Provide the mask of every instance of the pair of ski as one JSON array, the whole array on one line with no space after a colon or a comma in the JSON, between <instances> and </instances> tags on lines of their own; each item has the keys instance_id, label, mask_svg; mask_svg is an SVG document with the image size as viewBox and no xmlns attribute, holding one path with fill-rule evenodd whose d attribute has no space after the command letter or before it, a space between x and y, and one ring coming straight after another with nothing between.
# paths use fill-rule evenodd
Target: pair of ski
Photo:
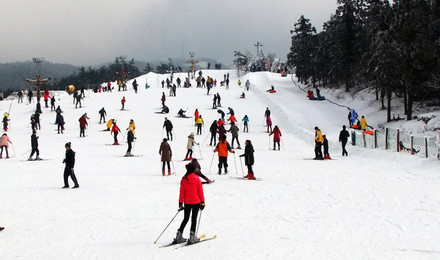
<instances>
[{"instance_id":1,"label":"pair of ski","mask_svg":"<svg viewBox=\"0 0 440 260\"><path fill-rule=\"evenodd\" d=\"M206 238L206 237L207 236L203 235L199 237L198 236L199 242L191 244L186 243L189 241L186 238L185 241L184 241L180 243L174 241L169 244L161 246L159 247L162 248L173 246L177 246L174 248L176 249L184 247L198 244L202 242L205 242L211 240L216 239L217 235L215 235L211 237Z\"/></svg>"},{"instance_id":2,"label":"pair of ski","mask_svg":"<svg viewBox=\"0 0 440 260\"><path fill-rule=\"evenodd\" d=\"M257 180L255 181L260 181L264 179L260 178L250 179L244 177L240 177L228 176L233 179L246 180L253 181Z\"/></svg>"}]
</instances>

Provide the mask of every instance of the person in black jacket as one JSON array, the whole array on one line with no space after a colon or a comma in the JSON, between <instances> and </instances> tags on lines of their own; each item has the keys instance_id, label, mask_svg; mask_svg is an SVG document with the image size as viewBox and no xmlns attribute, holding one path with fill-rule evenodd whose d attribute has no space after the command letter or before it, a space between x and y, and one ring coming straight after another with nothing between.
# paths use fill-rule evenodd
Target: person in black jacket
<instances>
[{"instance_id":1,"label":"person in black jacket","mask_svg":"<svg viewBox=\"0 0 440 260\"><path fill-rule=\"evenodd\" d=\"M130 128L127 132L127 138L128 148L125 156L127 157L130 156L134 156L131 154L132 146L132 142L137 138L135 137L134 136L133 132Z\"/></svg>"},{"instance_id":2,"label":"person in black jacket","mask_svg":"<svg viewBox=\"0 0 440 260\"><path fill-rule=\"evenodd\" d=\"M216 144L216 138L218 130L217 121L218 120L214 120L210 127L209 131L210 131L211 135L210 144L208 145L212 146L215 146Z\"/></svg>"},{"instance_id":3,"label":"person in black jacket","mask_svg":"<svg viewBox=\"0 0 440 260\"><path fill-rule=\"evenodd\" d=\"M105 110L104 107L100 110L99 109L100 119L99 124L101 124L101 119L104 124L106 120L105 117L107 115Z\"/></svg>"},{"instance_id":4,"label":"person in black jacket","mask_svg":"<svg viewBox=\"0 0 440 260\"><path fill-rule=\"evenodd\" d=\"M345 148L346 144L347 144L348 138L350 135L348 131L347 132L346 127L347 126L343 125L343 128L340 133L339 138L339 142L343 143L342 144L342 156L348 156L348 153Z\"/></svg>"},{"instance_id":5,"label":"person in black jacket","mask_svg":"<svg viewBox=\"0 0 440 260\"><path fill-rule=\"evenodd\" d=\"M34 153L36 153L36 157L35 160L41 160L40 156L39 158L38 140L37 132L35 131L33 131L33 134L31 136L31 143L32 151L30 155L28 160L31 161L33 160L32 156L33 158Z\"/></svg>"},{"instance_id":6,"label":"person in black jacket","mask_svg":"<svg viewBox=\"0 0 440 260\"><path fill-rule=\"evenodd\" d=\"M64 187L61 188L69 188L68 177L70 176L75 184L73 188L79 188L79 185L77 181L76 177L74 173L75 157L75 153L71 148L71 143L69 142L65 144L66 151L65 158L62 162L66 164L65 166L64 173Z\"/></svg>"},{"instance_id":7,"label":"person in black jacket","mask_svg":"<svg viewBox=\"0 0 440 260\"><path fill-rule=\"evenodd\" d=\"M253 146L250 140L246 140L245 143L245 150L244 154L240 155L240 157L245 157L245 164L248 168L248 174L243 178L249 178L247 179L255 180L255 178L252 167L254 163L254 151Z\"/></svg>"},{"instance_id":8,"label":"person in black jacket","mask_svg":"<svg viewBox=\"0 0 440 260\"><path fill-rule=\"evenodd\" d=\"M172 141L173 139L172 131L173 129L173 125L171 121L165 117L165 122L164 120L163 128L167 129L166 130L167 135L167 139Z\"/></svg>"}]
</instances>

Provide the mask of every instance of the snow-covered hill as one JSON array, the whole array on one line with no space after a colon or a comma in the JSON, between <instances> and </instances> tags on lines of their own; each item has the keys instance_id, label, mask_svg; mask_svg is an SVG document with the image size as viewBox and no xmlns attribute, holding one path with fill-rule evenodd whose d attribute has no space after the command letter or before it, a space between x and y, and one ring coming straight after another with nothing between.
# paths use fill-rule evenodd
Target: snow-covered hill
<instances>
[{"instance_id":1,"label":"snow-covered hill","mask_svg":"<svg viewBox=\"0 0 440 260\"><path fill-rule=\"evenodd\" d=\"M139 92L87 93L83 107L76 110L71 96L61 92L56 102L64 111L66 126L65 134L56 134L55 113L43 107L42 130L38 131L42 161L28 162L31 130L29 119L36 105L17 104L16 100L0 102L0 111L7 111L12 103L9 135L14 145L10 147L12 158L0 160L0 225L7 228L0 232L0 252L2 259L264 259L432 259L440 257L440 220L440 190L439 161L432 159L422 159L406 154L348 146L349 157L341 157L338 136L342 125L346 123L347 109L324 102L308 101L303 92L294 86L290 78L264 72L247 74L240 89L234 71L209 71L202 72L220 82L226 72L231 74L231 82L228 90L218 85L210 92L222 95L222 109L233 108L239 121L245 114L250 117L249 133L240 132L239 139L243 147L246 139L252 140L255 151L255 174L262 181L245 181L217 175L217 156L206 140L209 126L218 117L217 110L211 109L213 95L206 96L206 88L177 88L177 97L168 97L168 90L160 88L160 82L170 76L151 73L138 78ZM194 150L196 157L201 159L202 172L216 182L205 187L206 207L201 217L199 234L218 235L216 240L180 249L158 247L171 241L183 217L181 212L156 244L152 244L178 210L179 181L184 171L187 136L195 131L193 119L183 119L174 117L180 108L187 109L190 116L197 107L205 121L204 133L195 139L202 144ZM121 146L109 146L114 140L99 121L98 111L103 107L107 110L108 118L116 119L121 129L126 129L131 118L135 121L137 139L133 153L142 157L123 158L127 147L120 139ZM175 175L163 178L158 150L165 133L162 127L166 115L174 125L175 138L171 143ZM76 155L75 171L80 185L79 189L63 189L64 145L69 140ZM319 126L330 141L330 154L334 160L316 161L303 159L314 157L314 126ZM282 134L282 151L271 151L271 139L265 131L264 114L266 107L270 108L274 124L280 127ZM230 176L243 176L245 168L239 156L243 151L238 149L236 154L228 157ZM85 139L79 137L79 117L87 112L90 120ZM162 91L167 94L167 104L172 112L167 115L153 113L160 110ZM247 78L252 83L245 100L239 98ZM126 110L120 111L120 101L124 95L127 100ZM278 93L266 93L272 84ZM187 74L174 74L183 79ZM145 82L149 82L150 89L144 88ZM184 236L188 236L189 229L187 225Z\"/></svg>"}]
</instances>

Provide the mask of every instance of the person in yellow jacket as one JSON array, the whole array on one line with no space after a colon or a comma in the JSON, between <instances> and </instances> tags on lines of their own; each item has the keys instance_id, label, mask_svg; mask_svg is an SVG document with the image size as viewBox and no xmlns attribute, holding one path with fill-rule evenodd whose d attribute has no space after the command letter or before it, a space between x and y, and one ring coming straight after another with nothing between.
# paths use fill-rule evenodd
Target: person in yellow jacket
<instances>
[{"instance_id":1,"label":"person in yellow jacket","mask_svg":"<svg viewBox=\"0 0 440 260\"><path fill-rule=\"evenodd\" d=\"M129 130L133 133L134 136L135 132L135 129L136 127L133 119L131 119L129 125L130 126L126 129Z\"/></svg>"},{"instance_id":2,"label":"person in yellow jacket","mask_svg":"<svg viewBox=\"0 0 440 260\"><path fill-rule=\"evenodd\" d=\"M107 124L106 127L107 125L107 129L103 131L110 131L111 126L112 127L114 120L115 119L110 119Z\"/></svg>"},{"instance_id":3,"label":"person in yellow jacket","mask_svg":"<svg viewBox=\"0 0 440 260\"><path fill-rule=\"evenodd\" d=\"M367 127L367 122L365 117L363 116L362 115L360 122L361 130L365 131Z\"/></svg>"},{"instance_id":4,"label":"person in yellow jacket","mask_svg":"<svg viewBox=\"0 0 440 260\"><path fill-rule=\"evenodd\" d=\"M323 158L323 156L321 148L323 140L322 133L318 127L316 127L314 128L315 132L315 156L314 160L322 160Z\"/></svg>"},{"instance_id":5,"label":"person in yellow jacket","mask_svg":"<svg viewBox=\"0 0 440 260\"><path fill-rule=\"evenodd\" d=\"M196 121L197 131L197 135L201 135L202 133L202 127L204 124L204 122L201 115L199 115L198 119Z\"/></svg>"}]
</instances>

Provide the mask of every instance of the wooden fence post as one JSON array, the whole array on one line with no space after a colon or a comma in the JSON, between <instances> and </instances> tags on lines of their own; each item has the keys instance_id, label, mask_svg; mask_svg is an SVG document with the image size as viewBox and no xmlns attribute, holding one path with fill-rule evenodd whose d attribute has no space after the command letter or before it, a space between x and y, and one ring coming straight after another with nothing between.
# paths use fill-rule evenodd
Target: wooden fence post
<instances>
[{"instance_id":1,"label":"wooden fence post","mask_svg":"<svg viewBox=\"0 0 440 260\"><path fill-rule=\"evenodd\" d=\"M400 140L399 142L400 136L400 132L398 128L396 131L396 139L397 143L396 148L397 148L397 152L401 151L400 150L399 147L400 149L400 142L399 144Z\"/></svg>"}]
</instances>

